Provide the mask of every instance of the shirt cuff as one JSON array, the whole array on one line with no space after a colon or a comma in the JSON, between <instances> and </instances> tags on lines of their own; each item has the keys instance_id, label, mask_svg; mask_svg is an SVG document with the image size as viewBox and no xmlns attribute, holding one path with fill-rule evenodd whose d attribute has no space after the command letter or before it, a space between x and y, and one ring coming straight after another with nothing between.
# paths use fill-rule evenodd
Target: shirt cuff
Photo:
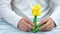
<instances>
[{"instance_id":1,"label":"shirt cuff","mask_svg":"<svg viewBox=\"0 0 60 34\"><path fill-rule=\"evenodd\" d=\"M22 20L22 17L18 16L16 16L14 20L13 22L12 20L12 25L17 28L18 23L21 18Z\"/></svg>"},{"instance_id":2,"label":"shirt cuff","mask_svg":"<svg viewBox=\"0 0 60 34\"><path fill-rule=\"evenodd\" d=\"M57 16L57 19L55 16L51 15L50 17L53 19L56 25L56 28L60 28L60 21Z\"/></svg>"}]
</instances>

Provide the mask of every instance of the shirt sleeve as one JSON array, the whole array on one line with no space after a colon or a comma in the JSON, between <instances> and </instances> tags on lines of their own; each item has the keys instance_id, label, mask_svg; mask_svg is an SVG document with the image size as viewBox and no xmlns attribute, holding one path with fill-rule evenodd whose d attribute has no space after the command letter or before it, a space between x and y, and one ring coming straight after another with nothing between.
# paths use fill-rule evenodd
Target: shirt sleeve
<instances>
[{"instance_id":1,"label":"shirt sleeve","mask_svg":"<svg viewBox=\"0 0 60 34\"><path fill-rule=\"evenodd\" d=\"M52 14L50 17L55 21L57 28L60 28L60 0L53 0L53 1L55 4L56 5Z\"/></svg>"},{"instance_id":2,"label":"shirt sleeve","mask_svg":"<svg viewBox=\"0 0 60 34\"><path fill-rule=\"evenodd\" d=\"M12 10L11 5L11 0L0 0L0 12L2 16L7 22L16 27L17 27L18 22L22 17L18 15Z\"/></svg>"}]
</instances>

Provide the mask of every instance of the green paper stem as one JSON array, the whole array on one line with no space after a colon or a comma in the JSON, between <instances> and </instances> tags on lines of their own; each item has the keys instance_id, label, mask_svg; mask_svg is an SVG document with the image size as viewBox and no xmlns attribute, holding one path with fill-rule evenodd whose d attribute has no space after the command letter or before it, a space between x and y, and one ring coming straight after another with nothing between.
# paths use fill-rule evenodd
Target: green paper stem
<instances>
[{"instance_id":1,"label":"green paper stem","mask_svg":"<svg viewBox=\"0 0 60 34\"><path fill-rule=\"evenodd\" d=\"M43 25L45 24L43 24L39 26L37 24L37 16L34 16L34 22L33 20L34 26L34 30L31 31L34 32L34 33L38 31L40 27L41 28Z\"/></svg>"},{"instance_id":2,"label":"green paper stem","mask_svg":"<svg viewBox=\"0 0 60 34\"><path fill-rule=\"evenodd\" d=\"M33 23L34 21L34 26L37 26L37 16L34 16L34 20Z\"/></svg>"},{"instance_id":3,"label":"green paper stem","mask_svg":"<svg viewBox=\"0 0 60 34\"><path fill-rule=\"evenodd\" d=\"M34 30L32 30L32 32L36 32L37 30L35 29L39 29L37 27L37 16L34 16L34 22L33 20L34 26Z\"/></svg>"}]
</instances>

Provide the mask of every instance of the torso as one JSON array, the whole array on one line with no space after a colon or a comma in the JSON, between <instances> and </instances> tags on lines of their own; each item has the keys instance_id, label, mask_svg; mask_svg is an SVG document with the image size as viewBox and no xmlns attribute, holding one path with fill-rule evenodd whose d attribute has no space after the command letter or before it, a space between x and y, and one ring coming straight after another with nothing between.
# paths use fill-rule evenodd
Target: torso
<instances>
[{"instance_id":1,"label":"torso","mask_svg":"<svg viewBox=\"0 0 60 34\"><path fill-rule=\"evenodd\" d=\"M13 0L13 5L19 9L19 11L20 9L22 13L23 13L28 17L32 17L32 13L31 15L32 11L30 10L32 10L30 6L34 6L36 4L40 4L41 6L42 16L40 17L42 17L48 13L50 8L49 3L51 2L48 0Z\"/></svg>"}]
</instances>

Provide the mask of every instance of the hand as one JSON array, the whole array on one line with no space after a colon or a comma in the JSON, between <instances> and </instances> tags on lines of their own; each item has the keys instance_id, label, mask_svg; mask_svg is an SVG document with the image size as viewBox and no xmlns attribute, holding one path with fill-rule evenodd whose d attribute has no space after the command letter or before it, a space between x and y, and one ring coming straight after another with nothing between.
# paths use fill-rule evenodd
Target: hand
<instances>
[{"instance_id":1,"label":"hand","mask_svg":"<svg viewBox=\"0 0 60 34\"><path fill-rule=\"evenodd\" d=\"M49 31L53 29L55 25L55 24L52 18L49 17L45 19L37 25L39 25L39 26L43 24L45 24L38 30L45 31Z\"/></svg>"},{"instance_id":2,"label":"hand","mask_svg":"<svg viewBox=\"0 0 60 34\"><path fill-rule=\"evenodd\" d=\"M34 25L30 20L26 18L22 18L19 22L18 24L18 28L24 31L31 31L32 30Z\"/></svg>"}]
</instances>

